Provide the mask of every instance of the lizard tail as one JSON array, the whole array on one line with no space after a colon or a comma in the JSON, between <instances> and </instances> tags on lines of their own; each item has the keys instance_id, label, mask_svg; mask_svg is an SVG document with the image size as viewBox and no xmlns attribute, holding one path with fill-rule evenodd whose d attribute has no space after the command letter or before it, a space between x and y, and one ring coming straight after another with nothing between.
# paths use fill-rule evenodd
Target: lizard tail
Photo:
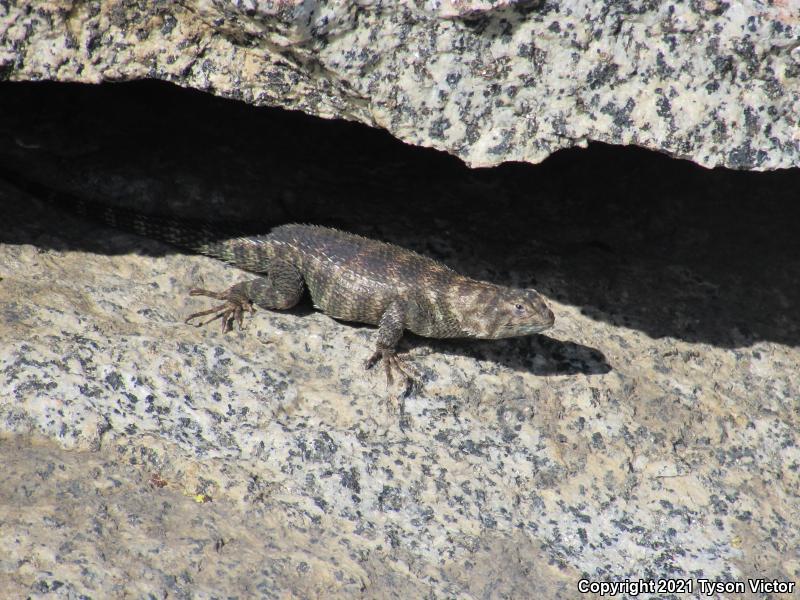
<instances>
[{"instance_id":1,"label":"lizard tail","mask_svg":"<svg viewBox=\"0 0 800 600\"><path fill-rule=\"evenodd\" d=\"M242 237L242 229L233 225L227 226L223 223L210 223L206 221L174 218L167 216L144 214L131 209L113 206L79 197L69 192L55 189L16 172L10 172L0 166L0 178L40 199L69 213L119 230L164 242L182 249L232 263L239 259L232 253L230 240Z\"/></svg>"}]
</instances>

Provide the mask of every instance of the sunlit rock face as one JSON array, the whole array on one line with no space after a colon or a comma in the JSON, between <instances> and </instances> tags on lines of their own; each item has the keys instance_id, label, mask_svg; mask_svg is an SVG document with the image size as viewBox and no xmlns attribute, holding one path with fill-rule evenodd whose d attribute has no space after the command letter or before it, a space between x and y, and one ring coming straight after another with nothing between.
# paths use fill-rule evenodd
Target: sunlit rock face
<instances>
[{"instance_id":1,"label":"sunlit rock face","mask_svg":"<svg viewBox=\"0 0 800 600\"><path fill-rule=\"evenodd\" d=\"M800 581L800 491L800 235L800 169L763 173L710 170L638 148L590 144L586 150L566 150L537 165L515 163L475 171L442 152L408 146L373 128L222 99L165 83L137 82L111 85L0 83L0 594L4 598L546 598L574 600L594 582L655 582L638 596L710 597L698 582ZM399 348L421 378L421 388L401 401L380 368L363 369L376 341L376 328L342 323L314 310L309 298L289 311L258 310L232 331L185 324L186 317L210 304L188 294L193 287L221 290L254 275L64 211L30 182L112 206L241 226L248 236L291 221L331 225L420 252L478 280L538 289L557 318L553 327L537 335L497 340L439 340L405 335Z\"/></svg>"}]
</instances>

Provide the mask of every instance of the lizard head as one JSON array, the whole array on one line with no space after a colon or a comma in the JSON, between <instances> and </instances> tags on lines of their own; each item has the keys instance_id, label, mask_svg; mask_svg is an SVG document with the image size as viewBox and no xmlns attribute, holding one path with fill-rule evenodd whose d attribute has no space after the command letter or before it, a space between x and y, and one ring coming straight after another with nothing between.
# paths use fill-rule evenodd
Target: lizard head
<instances>
[{"instance_id":1,"label":"lizard head","mask_svg":"<svg viewBox=\"0 0 800 600\"><path fill-rule=\"evenodd\" d=\"M554 323L554 316L539 293L532 289L513 288L480 282L473 290L463 289L462 302L462 327L471 337L495 339L531 335L550 328Z\"/></svg>"},{"instance_id":2,"label":"lizard head","mask_svg":"<svg viewBox=\"0 0 800 600\"><path fill-rule=\"evenodd\" d=\"M541 332L551 327L554 323L554 315L544 301L541 295L533 289L522 289L506 288L499 298L495 312L496 334L497 338L529 335Z\"/></svg>"}]
</instances>

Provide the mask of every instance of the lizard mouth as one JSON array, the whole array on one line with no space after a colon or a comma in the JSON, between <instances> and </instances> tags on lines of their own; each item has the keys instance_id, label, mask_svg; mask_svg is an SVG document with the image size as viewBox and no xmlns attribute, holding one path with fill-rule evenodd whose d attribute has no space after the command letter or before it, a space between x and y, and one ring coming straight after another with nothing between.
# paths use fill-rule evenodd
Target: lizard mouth
<instances>
[{"instance_id":1,"label":"lizard mouth","mask_svg":"<svg viewBox=\"0 0 800 600\"><path fill-rule=\"evenodd\" d=\"M554 322L534 324L522 324L510 322L503 325L502 330L506 332L509 337L536 334L551 328Z\"/></svg>"},{"instance_id":2,"label":"lizard mouth","mask_svg":"<svg viewBox=\"0 0 800 600\"><path fill-rule=\"evenodd\" d=\"M535 323L522 323L510 321L502 326L504 330L517 332L516 335L527 335L539 333L548 329L554 326L555 318L552 312L549 313L547 320Z\"/></svg>"}]
</instances>

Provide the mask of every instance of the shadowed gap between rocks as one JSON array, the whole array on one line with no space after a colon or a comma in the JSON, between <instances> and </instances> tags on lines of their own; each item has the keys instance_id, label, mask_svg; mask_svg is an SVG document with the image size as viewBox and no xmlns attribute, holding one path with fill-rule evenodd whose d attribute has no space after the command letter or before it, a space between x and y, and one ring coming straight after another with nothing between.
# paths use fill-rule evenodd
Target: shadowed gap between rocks
<instances>
[{"instance_id":1,"label":"shadowed gap between rocks","mask_svg":"<svg viewBox=\"0 0 800 600\"><path fill-rule=\"evenodd\" d=\"M294 221L330 225L399 244L439 259L465 274L506 284L534 286L550 298L580 307L589 317L658 337L666 336L724 347L745 347L762 340L796 346L800 341L800 243L798 239L800 170L752 173L705 169L643 150L593 144L586 150L561 151L540 165L508 164L494 169L471 170L449 155L403 144L382 131L340 121L328 121L282 110L258 108L161 83L140 82L94 86L44 83L0 83L0 164L45 185L109 204L128 206L142 212L247 224L244 233L264 233L273 225ZM0 242L113 254L131 250L108 229L96 229L97 236L82 243L60 235L63 214L54 211L52 224L30 229L19 221L33 218L26 207L4 206L7 222L0 230ZM554 350L584 359L577 372L604 372L608 368L598 351L581 346ZM136 246L144 255L173 251L163 245ZM546 373L572 368L552 356ZM442 350L461 352L461 346L443 342ZM531 344L544 347L555 341L545 337Z\"/></svg>"}]
</instances>

